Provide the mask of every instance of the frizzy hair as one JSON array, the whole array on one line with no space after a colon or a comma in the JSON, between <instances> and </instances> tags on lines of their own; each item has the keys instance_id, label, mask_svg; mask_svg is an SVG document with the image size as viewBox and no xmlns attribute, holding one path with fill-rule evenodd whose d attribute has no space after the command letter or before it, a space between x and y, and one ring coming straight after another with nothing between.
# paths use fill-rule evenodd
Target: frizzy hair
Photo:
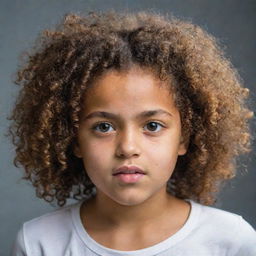
<instances>
[{"instance_id":1,"label":"frizzy hair","mask_svg":"<svg viewBox=\"0 0 256 256\"><path fill-rule=\"evenodd\" d=\"M83 96L95 79L110 69L127 70L133 65L152 70L159 79L169 84L169 88L174 94L175 104L180 112L183 136L187 146L187 153L179 157L173 174L167 185L167 191L179 198L189 198L206 205L210 205L214 203L221 184L236 175L236 157L251 151L251 136L249 122L254 113L247 108L246 101L250 90L243 87L241 79L236 70L224 54L216 39L198 26L186 21L160 14L146 11L134 13L117 13L113 11L92 13L86 15L68 14L58 26L51 30L45 30L39 36L33 49L28 53L26 62L17 72L16 84L22 86L9 119L13 121L8 129L16 149L15 166L23 165L25 172L23 179L31 181L38 197L50 202L56 198L59 206L65 205L68 198L81 199L92 195L94 186L87 175L81 159L74 156L73 149L76 139Z\"/></svg>"}]
</instances>

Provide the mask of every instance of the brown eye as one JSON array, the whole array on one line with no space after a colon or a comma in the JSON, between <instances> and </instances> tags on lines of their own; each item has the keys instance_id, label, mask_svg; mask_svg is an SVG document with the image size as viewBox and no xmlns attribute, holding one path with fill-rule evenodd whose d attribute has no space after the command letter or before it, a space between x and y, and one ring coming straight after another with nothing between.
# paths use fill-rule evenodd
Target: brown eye
<instances>
[{"instance_id":1,"label":"brown eye","mask_svg":"<svg viewBox=\"0 0 256 256\"><path fill-rule=\"evenodd\" d=\"M109 128L111 127L111 124L104 122L100 122L102 123L99 123L93 126L92 129L97 131L102 132L104 133L109 132Z\"/></svg>"},{"instance_id":2,"label":"brown eye","mask_svg":"<svg viewBox=\"0 0 256 256\"><path fill-rule=\"evenodd\" d=\"M157 122L150 122L145 126L147 126L149 131L155 131L153 132L158 131L160 131L156 129L159 127L161 127L162 129L163 125Z\"/></svg>"}]
</instances>

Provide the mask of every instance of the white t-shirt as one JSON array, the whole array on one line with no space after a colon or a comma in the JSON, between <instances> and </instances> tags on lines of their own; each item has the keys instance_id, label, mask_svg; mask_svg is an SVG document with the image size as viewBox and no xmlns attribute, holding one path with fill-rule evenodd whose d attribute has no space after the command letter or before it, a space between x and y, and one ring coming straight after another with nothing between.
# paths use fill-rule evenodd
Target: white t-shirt
<instances>
[{"instance_id":1,"label":"white t-shirt","mask_svg":"<svg viewBox=\"0 0 256 256\"><path fill-rule=\"evenodd\" d=\"M166 256L247 256L256 256L256 232L249 223L244 220L241 216L219 209L199 204L191 200L187 199L191 204L191 209L189 217L183 227L173 235L165 240L150 247L138 250L130 251L123 251L111 249L104 246L95 241L86 231L82 223L80 216L80 207L82 202L76 203L54 211L36 218L24 223L18 233L12 249L12 256L94 256L98 255L107 256L122 256L126 255L139 256L149 256L153 255Z\"/></svg>"}]
</instances>

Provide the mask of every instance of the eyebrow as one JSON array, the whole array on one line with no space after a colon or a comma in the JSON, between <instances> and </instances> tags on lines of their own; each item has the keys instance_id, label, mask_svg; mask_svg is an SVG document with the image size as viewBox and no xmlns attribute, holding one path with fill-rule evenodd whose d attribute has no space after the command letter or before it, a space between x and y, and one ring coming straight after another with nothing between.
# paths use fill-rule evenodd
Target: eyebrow
<instances>
[{"instance_id":1,"label":"eyebrow","mask_svg":"<svg viewBox=\"0 0 256 256\"><path fill-rule=\"evenodd\" d=\"M170 113L164 110L160 109L155 109L157 110L152 110L144 111L135 116L136 119L150 117L152 116L161 114L162 115L167 115L172 117L173 115ZM101 111L97 111L89 114L84 118L83 119L83 120L87 120L96 117L102 117L110 119L116 119L120 118L120 115L117 115L112 113Z\"/></svg>"}]
</instances>

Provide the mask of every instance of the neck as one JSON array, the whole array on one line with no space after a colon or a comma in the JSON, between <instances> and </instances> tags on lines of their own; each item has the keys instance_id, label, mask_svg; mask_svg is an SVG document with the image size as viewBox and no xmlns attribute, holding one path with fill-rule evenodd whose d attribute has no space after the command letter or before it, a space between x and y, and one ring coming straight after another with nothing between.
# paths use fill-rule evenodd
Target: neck
<instances>
[{"instance_id":1,"label":"neck","mask_svg":"<svg viewBox=\"0 0 256 256\"><path fill-rule=\"evenodd\" d=\"M138 227L143 226L150 223L156 223L162 220L164 215L165 217L168 212L168 216L172 217L177 216L177 209L180 204L180 200L171 195L166 192L166 190L162 190L155 194L151 197L145 201L139 204L135 205L122 205L108 197L103 193L98 191L95 197L91 201L88 205L88 210L94 218L101 222L101 226L124 227L124 228L129 227Z\"/></svg>"}]
</instances>

